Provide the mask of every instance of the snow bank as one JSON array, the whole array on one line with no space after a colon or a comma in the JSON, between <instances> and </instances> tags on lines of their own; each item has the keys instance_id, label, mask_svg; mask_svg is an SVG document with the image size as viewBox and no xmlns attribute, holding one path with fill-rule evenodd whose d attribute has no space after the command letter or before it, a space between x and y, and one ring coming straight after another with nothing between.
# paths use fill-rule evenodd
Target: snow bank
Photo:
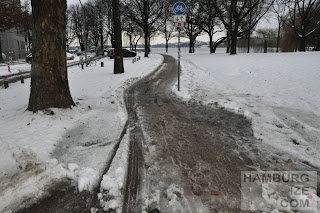
<instances>
[{"instance_id":1,"label":"snow bank","mask_svg":"<svg viewBox=\"0 0 320 213\"><path fill-rule=\"evenodd\" d=\"M1 184L0 189L0 212L4 212L21 207L21 205L27 205L31 204L41 197L46 194L46 190L66 177L66 172L64 167L63 169L63 164L58 164L57 159L50 159L45 162L38 159L36 154L31 149L25 149L1 142L0 145L0 180Z\"/></svg>"},{"instance_id":2,"label":"snow bank","mask_svg":"<svg viewBox=\"0 0 320 213\"><path fill-rule=\"evenodd\" d=\"M114 210L118 213L122 212L123 200L123 194L126 181L128 166L129 153L130 143L130 133L126 133L121 142L118 150L107 173L103 176L103 180L101 182L100 188L100 192L98 195L100 202L101 207L106 211Z\"/></svg>"}]
</instances>

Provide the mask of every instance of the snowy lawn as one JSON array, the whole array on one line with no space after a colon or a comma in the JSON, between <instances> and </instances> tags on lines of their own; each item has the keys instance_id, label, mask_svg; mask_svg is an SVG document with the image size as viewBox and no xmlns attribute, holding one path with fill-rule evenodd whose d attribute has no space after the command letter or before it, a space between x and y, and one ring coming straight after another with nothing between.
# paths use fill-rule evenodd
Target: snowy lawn
<instances>
[{"instance_id":1,"label":"snowy lawn","mask_svg":"<svg viewBox=\"0 0 320 213\"><path fill-rule=\"evenodd\" d=\"M30 91L30 79L25 80L25 84L13 83L7 90L0 88L0 174L0 213L16 209L33 202L43 196L48 188L63 179L70 178L78 182L78 191L91 190L99 184L99 180L108 162L112 160L110 154L119 140L120 135L127 119L127 115L123 98L123 91L134 82L153 71L163 60L162 56L151 54L149 58L144 58L141 54L141 60L132 65L132 58L124 59L125 74L113 75L113 60L106 58L100 60L96 66L89 67L82 70L77 66L68 68L70 91L76 106L71 109L52 109L46 112L39 112L34 114L26 110ZM100 61L104 61L104 67L100 68Z\"/></svg>"},{"instance_id":2,"label":"snowy lawn","mask_svg":"<svg viewBox=\"0 0 320 213\"><path fill-rule=\"evenodd\" d=\"M252 120L255 137L259 138L270 148L276 152L286 160L290 158L301 161L317 170L320 168L320 58L320 52L293 53L241 54L231 56L222 52L210 55L207 49L196 49L196 54L189 54L186 49L182 49L182 62L181 92L177 92L176 84L173 89L177 95L187 101L193 101L197 103L217 105L242 114ZM170 49L170 54L177 57L177 49Z\"/></svg>"}]
</instances>

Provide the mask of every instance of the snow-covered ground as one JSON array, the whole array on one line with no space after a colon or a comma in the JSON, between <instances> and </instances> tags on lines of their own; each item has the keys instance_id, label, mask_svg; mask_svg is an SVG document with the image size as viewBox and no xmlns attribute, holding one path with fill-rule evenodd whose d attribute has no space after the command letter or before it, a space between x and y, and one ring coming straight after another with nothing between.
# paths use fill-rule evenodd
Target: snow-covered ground
<instances>
[{"instance_id":1,"label":"snow-covered ground","mask_svg":"<svg viewBox=\"0 0 320 213\"><path fill-rule=\"evenodd\" d=\"M66 178L71 178L78 182L79 191L92 189L99 184L99 180L107 164L111 159L111 154L119 140L120 135L127 119L127 115L123 98L123 91L134 82L153 71L163 60L162 56L151 54L149 59L141 56L141 60L133 64L131 57L124 60L125 74L113 75L113 60L106 58L100 60L104 62L104 67L100 67L100 61L94 66L82 70L77 66L68 68L70 91L76 106L71 109L52 109L46 112L33 113L26 110L30 91L30 79L26 79L24 84L17 83L11 84L7 90L0 88L0 208L0 212L4 212L18 208L33 202L43 196L48 188ZM107 191L109 186L103 184L102 189ZM127 157L117 157L122 163ZM119 148L126 150L127 142ZM126 165L122 165L122 174L126 170ZM117 186L121 187L121 181L117 181ZM118 170L111 166L117 175ZM113 173L105 177L114 177ZM119 199L115 198L114 203Z\"/></svg>"},{"instance_id":2,"label":"snow-covered ground","mask_svg":"<svg viewBox=\"0 0 320 213\"><path fill-rule=\"evenodd\" d=\"M320 52L294 53L266 53L240 54L232 56L224 53L224 49L219 49L217 54L208 54L209 50L205 48L197 49L195 54L189 54L187 49L183 47L181 62L182 71L181 84L181 92L177 92L176 85L173 89L178 96L185 100L193 100L198 103L217 105L242 114L252 120L255 137L262 140L268 146L280 153L284 154L284 159L291 158L312 166L316 169L320 168L320 61ZM169 54L177 57L177 49L169 49ZM155 52L165 52L160 49L154 49Z\"/></svg>"}]
</instances>

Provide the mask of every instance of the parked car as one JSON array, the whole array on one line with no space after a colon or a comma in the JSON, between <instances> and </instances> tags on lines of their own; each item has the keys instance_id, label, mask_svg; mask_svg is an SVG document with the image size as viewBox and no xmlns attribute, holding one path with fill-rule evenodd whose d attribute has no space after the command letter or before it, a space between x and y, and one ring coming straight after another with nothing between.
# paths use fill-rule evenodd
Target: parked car
<instances>
[{"instance_id":1,"label":"parked car","mask_svg":"<svg viewBox=\"0 0 320 213\"><path fill-rule=\"evenodd\" d=\"M124 57L135 57L136 55L136 53L132 51L126 49L122 49L123 58ZM111 58L112 60L114 57L114 48L110 49L109 48L107 56Z\"/></svg>"},{"instance_id":2,"label":"parked car","mask_svg":"<svg viewBox=\"0 0 320 213\"><path fill-rule=\"evenodd\" d=\"M26 57L26 61L28 64L32 64L32 53L28 54ZM67 56L67 60L74 60L74 55L73 54L67 53L67 54L66 58Z\"/></svg>"},{"instance_id":3,"label":"parked car","mask_svg":"<svg viewBox=\"0 0 320 213\"><path fill-rule=\"evenodd\" d=\"M6 54L2 53L2 59L5 60L6 60Z\"/></svg>"},{"instance_id":4,"label":"parked car","mask_svg":"<svg viewBox=\"0 0 320 213\"><path fill-rule=\"evenodd\" d=\"M102 49L97 49L96 54L97 55L104 55L104 50Z\"/></svg>"},{"instance_id":5,"label":"parked car","mask_svg":"<svg viewBox=\"0 0 320 213\"><path fill-rule=\"evenodd\" d=\"M67 60L74 60L74 55L70 53L67 53Z\"/></svg>"},{"instance_id":6,"label":"parked car","mask_svg":"<svg viewBox=\"0 0 320 213\"><path fill-rule=\"evenodd\" d=\"M84 51L80 51L76 53L78 55L76 56L84 55L86 53Z\"/></svg>"}]
</instances>

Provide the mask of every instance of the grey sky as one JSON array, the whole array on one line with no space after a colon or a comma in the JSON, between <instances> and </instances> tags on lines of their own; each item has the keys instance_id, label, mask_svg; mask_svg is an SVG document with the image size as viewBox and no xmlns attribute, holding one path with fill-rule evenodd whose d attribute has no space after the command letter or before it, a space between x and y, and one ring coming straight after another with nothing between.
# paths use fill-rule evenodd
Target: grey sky
<instances>
[{"instance_id":1,"label":"grey sky","mask_svg":"<svg viewBox=\"0 0 320 213\"><path fill-rule=\"evenodd\" d=\"M79 4L79 0L67 0L67 4L70 5L75 4ZM82 3L84 3L88 1L89 0L81 0Z\"/></svg>"}]
</instances>

